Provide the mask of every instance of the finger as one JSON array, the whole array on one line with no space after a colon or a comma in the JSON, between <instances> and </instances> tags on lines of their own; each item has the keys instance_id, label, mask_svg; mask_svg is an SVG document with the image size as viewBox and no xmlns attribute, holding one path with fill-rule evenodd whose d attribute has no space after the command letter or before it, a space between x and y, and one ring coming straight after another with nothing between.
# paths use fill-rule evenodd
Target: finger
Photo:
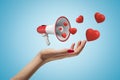
<instances>
[{"instance_id":1,"label":"finger","mask_svg":"<svg viewBox=\"0 0 120 80\"><path fill-rule=\"evenodd\" d=\"M61 50L56 50L56 53L59 54L66 53L68 49L59 49Z\"/></svg>"},{"instance_id":2,"label":"finger","mask_svg":"<svg viewBox=\"0 0 120 80\"><path fill-rule=\"evenodd\" d=\"M86 40L82 41L80 46L78 48L79 52L83 49L86 43Z\"/></svg>"},{"instance_id":3,"label":"finger","mask_svg":"<svg viewBox=\"0 0 120 80\"><path fill-rule=\"evenodd\" d=\"M59 54L64 54L69 53L73 53L75 51L72 49L59 49L61 50L56 50L56 53Z\"/></svg>"},{"instance_id":4,"label":"finger","mask_svg":"<svg viewBox=\"0 0 120 80\"><path fill-rule=\"evenodd\" d=\"M71 49L66 49L56 50L56 53L62 54L66 53L70 53L74 52L74 49L75 43L73 43L70 48Z\"/></svg>"},{"instance_id":5,"label":"finger","mask_svg":"<svg viewBox=\"0 0 120 80\"><path fill-rule=\"evenodd\" d=\"M81 42L82 41L78 41L76 48L76 49L80 46Z\"/></svg>"},{"instance_id":6,"label":"finger","mask_svg":"<svg viewBox=\"0 0 120 80\"><path fill-rule=\"evenodd\" d=\"M70 48L70 49L74 49L75 43L73 43Z\"/></svg>"},{"instance_id":7,"label":"finger","mask_svg":"<svg viewBox=\"0 0 120 80\"><path fill-rule=\"evenodd\" d=\"M84 47L86 43L86 40L82 41L80 45L76 50L76 54L79 54L82 50Z\"/></svg>"}]
</instances>

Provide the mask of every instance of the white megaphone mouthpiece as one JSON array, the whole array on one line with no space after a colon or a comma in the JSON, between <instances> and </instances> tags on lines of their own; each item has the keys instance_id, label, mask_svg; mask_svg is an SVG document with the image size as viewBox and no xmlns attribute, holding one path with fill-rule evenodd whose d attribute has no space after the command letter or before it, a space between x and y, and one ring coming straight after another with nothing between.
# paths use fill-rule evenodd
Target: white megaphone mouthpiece
<instances>
[{"instance_id":1,"label":"white megaphone mouthpiece","mask_svg":"<svg viewBox=\"0 0 120 80\"><path fill-rule=\"evenodd\" d=\"M68 39L70 35L71 34L69 33L74 34L78 31L77 30L76 28L71 28L71 27L70 23L66 17L62 16L60 17L59 17L54 25L44 25L38 26L37 31L38 33L42 34L46 41L47 45L50 45L50 42L48 36L49 38L48 34L52 34L56 35L57 39L62 42L65 42L67 39L68 41Z\"/></svg>"}]
</instances>

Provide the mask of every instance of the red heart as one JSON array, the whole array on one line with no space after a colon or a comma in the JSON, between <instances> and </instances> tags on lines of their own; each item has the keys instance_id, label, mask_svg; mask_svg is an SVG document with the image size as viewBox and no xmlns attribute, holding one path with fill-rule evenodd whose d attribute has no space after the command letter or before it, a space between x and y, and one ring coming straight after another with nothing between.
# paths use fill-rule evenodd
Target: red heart
<instances>
[{"instance_id":1,"label":"red heart","mask_svg":"<svg viewBox=\"0 0 120 80\"><path fill-rule=\"evenodd\" d=\"M104 21L105 20L105 16L102 14L98 12L96 12L95 15L95 19L97 23L100 23Z\"/></svg>"},{"instance_id":2,"label":"red heart","mask_svg":"<svg viewBox=\"0 0 120 80\"><path fill-rule=\"evenodd\" d=\"M78 23L82 23L84 18L83 17L81 14L77 19L76 17L76 22Z\"/></svg>"},{"instance_id":3,"label":"red heart","mask_svg":"<svg viewBox=\"0 0 120 80\"><path fill-rule=\"evenodd\" d=\"M100 36L100 32L98 30L94 30L90 28L91 29L87 29L86 34L87 41L92 41L98 39Z\"/></svg>"},{"instance_id":4,"label":"red heart","mask_svg":"<svg viewBox=\"0 0 120 80\"><path fill-rule=\"evenodd\" d=\"M63 25L66 26L68 25L67 22L64 22Z\"/></svg>"},{"instance_id":5,"label":"red heart","mask_svg":"<svg viewBox=\"0 0 120 80\"><path fill-rule=\"evenodd\" d=\"M70 28L69 30L71 34L75 34L77 31L77 29L75 28Z\"/></svg>"},{"instance_id":6,"label":"red heart","mask_svg":"<svg viewBox=\"0 0 120 80\"><path fill-rule=\"evenodd\" d=\"M62 37L65 38L66 38L67 34L66 36L66 33L62 33Z\"/></svg>"}]
</instances>

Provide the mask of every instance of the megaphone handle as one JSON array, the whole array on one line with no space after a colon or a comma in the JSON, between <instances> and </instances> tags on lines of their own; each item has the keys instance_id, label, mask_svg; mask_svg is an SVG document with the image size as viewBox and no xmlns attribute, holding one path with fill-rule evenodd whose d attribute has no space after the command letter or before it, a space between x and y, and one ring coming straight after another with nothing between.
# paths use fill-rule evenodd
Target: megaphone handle
<instances>
[{"instance_id":1,"label":"megaphone handle","mask_svg":"<svg viewBox=\"0 0 120 80\"><path fill-rule=\"evenodd\" d=\"M45 39L47 45L50 45L50 40L49 42L48 34L44 34L43 36Z\"/></svg>"}]
</instances>

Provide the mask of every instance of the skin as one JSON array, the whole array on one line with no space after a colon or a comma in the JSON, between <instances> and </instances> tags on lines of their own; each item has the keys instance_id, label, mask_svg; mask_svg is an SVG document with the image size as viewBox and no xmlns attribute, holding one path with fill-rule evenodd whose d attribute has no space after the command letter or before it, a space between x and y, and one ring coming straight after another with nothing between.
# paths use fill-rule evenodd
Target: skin
<instances>
[{"instance_id":1,"label":"skin","mask_svg":"<svg viewBox=\"0 0 120 80\"><path fill-rule=\"evenodd\" d=\"M72 44L70 48L66 49L66 48L59 50L51 49L47 49L40 51L36 57L28 64L17 74L10 80L28 80L40 67L46 63L51 61L65 58L70 57L77 56L79 53L80 55L80 53L83 49L86 43L86 40L82 40L84 41L78 41L76 48L74 48L75 44L75 43ZM68 50L73 50L73 52L68 52Z\"/></svg>"}]
</instances>

